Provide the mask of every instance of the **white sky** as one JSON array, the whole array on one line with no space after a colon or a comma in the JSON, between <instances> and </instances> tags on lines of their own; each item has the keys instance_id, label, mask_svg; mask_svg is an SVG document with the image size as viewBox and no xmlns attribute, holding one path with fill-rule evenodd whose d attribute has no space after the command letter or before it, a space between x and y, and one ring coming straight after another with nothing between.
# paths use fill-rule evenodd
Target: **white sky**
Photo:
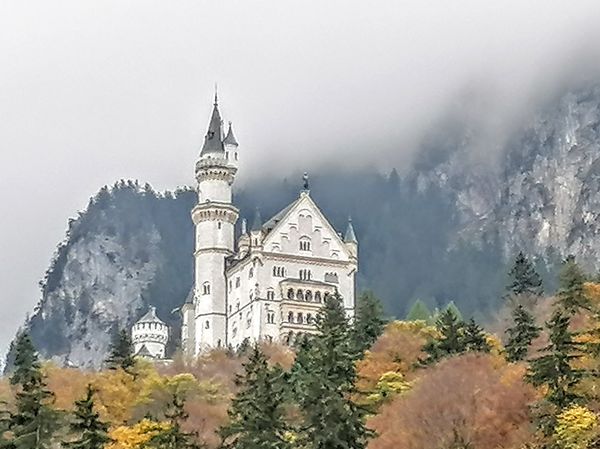
<instances>
[{"instance_id":1,"label":"white sky","mask_svg":"<svg viewBox=\"0 0 600 449\"><path fill-rule=\"evenodd\" d=\"M417 143L460 91L475 87L489 94L484 122L496 134L515 121L518 113L560 80L589 71L600 59L600 2L580 0L412 1L270 1L38 0L4 0L0 2L0 209L3 218L0 224L0 346L4 348L25 315L39 299L37 283L47 267L56 244L63 238L68 217L74 216L98 188L121 178L136 178L162 189L191 183L194 162L208 122L214 81L219 83L221 110L226 120L231 119L245 155L241 176L247 179L266 173L278 177L291 170L315 168L316 164L406 166Z\"/></svg>"}]
</instances>

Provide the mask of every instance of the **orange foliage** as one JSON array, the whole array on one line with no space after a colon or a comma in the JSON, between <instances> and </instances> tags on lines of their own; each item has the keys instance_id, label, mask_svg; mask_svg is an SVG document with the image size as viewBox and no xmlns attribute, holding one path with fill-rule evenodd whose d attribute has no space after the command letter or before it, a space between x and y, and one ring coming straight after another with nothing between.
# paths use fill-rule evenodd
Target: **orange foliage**
<instances>
[{"instance_id":1,"label":"orange foliage","mask_svg":"<svg viewBox=\"0 0 600 449\"><path fill-rule=\"evenodd\" d=\"M45 373L47 377L47 383L50 390L54 392L55 396L55 401L54 406L59 409L64 410L72 410L75 399L76 401L85 395L86 387L93 379L92 373L86 372L78 369L70 368L60 368L53 364L47 364L45 367Z\"/></svg>"},{"instance_id":2,"label":"orange foliage","mask_svg":"<svg viewBox=\"0 0 600 449\"><path fill-rule=\"evenodd\" d=\"M517 448L532 438L528 405L536 399L536 391L522 380L524 369L521 365L505 363L500 357L480 354L466 354L459 357L447 359L430 369L424 371L422 377L416 380L411 391L395 398L391 403L382 407L380 414L369 420L369 425L378 433L378 437L371 442L370 449L416 449L449 447L457 433L475 449Z\"/></svg>"}]
</instances>

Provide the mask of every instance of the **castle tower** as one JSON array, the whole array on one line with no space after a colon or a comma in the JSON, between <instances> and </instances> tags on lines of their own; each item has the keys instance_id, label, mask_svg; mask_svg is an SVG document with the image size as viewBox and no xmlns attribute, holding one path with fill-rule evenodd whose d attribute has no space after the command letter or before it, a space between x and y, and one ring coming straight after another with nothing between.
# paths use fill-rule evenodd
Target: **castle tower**
<instances>
[{"instance_id":1,"label":"castle tower","mask_svg":"<svg viewBox=\"0 0 600 449\"><path fill-rule=\"evenodd\" d=\"M232 188L238 164L238 145L230 124L227 136L223 140L222 122L215 93L214 107L199 159L196 164L195 174L198 185L198 203L192 211L192 217L195 227L195 257L194 326L187 326L188 331L193 331L194 335L185 336L192 354L196 355L204 349L227 345L226 300L226 284L225 269L226 258L234 254L234 229L239 213L232 203Z\"/></svg>"},{"instance_id":2,"label":"castle tower","mask_svg":"<svg viewBox=\"0 0 600 449\"><path fill-rule=\"evenodd\" d=\"M131 335L134 348L134 355L152 359L164 359L166 354L166 347L169 336L169 330L167 325L157 317L155 307L150 307L149 311L132 326Z\"/></svg>"}]
</instances>

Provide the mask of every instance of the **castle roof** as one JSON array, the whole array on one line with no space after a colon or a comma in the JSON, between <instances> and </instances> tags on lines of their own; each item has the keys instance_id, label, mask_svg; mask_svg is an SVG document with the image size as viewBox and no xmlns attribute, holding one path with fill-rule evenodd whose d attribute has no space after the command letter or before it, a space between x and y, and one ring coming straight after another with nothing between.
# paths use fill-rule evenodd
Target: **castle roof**
<instances>
[{"instance_id":1,"label":"castle roof","mask_svg":"<svg viewBox=\"0 0 600 449\"><path fill-rule=\"evenodd\" d=\"M295 205L301 198L298 198L276 214L263 225L262 228L265 233L269 233L277 224L278 222L282 220L285 216Z\"/></svg>"},{"instance_id":2,"label":"castle roof","mask_svg":"<svg viewBox=\"0 0 600 449\"><path fill-rule=\"evenodd\" d=\"M239 146L232 129L232 124L233 123L229 122L229 126L227 134L223 142L224 146L225 145Z\"/></svg>"},{"instance_id":3,"label":"castle roof","mask_svg":"<svg viewBox=\"0 0 600 449\"><path fill-rule=\"evenodd\" d=\"M221 141L222 135L222 121L218 107L217 98L215 94L215 101L207 132L201 152L201 155L212 153L219 153L224 151L223 141Z\"/></svg>"},{"instance_id":4,"label":"castle roof","mask_svg":"<svg viewBox=\"0 0 600 449\"><path fill-rule=\"evenodd\" d=\"M185 303L186 304L193 304L194 300L195 286L195 284L193 284L186 298Z\"/></svg>"},{"instance_id":5,"label":"castle roof","mask_svg":"<svg viewBox=\"0 0 600 449\"><path fill-rule=\"evenodd\" d=\"M156 308L153 306L151 306L149 311L136 322L139 323L157 323L166 324L161 320L160 320L156 314Z\"/></svg>"},{"instance_id":6,"label":"castle roof","mask_svg":"<svg viewBox=\"0 0 600 449\"><path fill-rule=\"evenodd\" d=\"M154 358L154 356L148 349L145 344L141 346L139 350L135 355L136 356L152 358Z\"/></svg>"},{"instance_id":7,"label":"castle roof","mask_svg":"<svg viewBox=\"0 0 600 449\"><path fill-rule=\"evenodd\" d=\"M351 218L349 218L347 228L345 233L344 242L349 243L358 243L353 227Z\"/></svg>"}]
</instances>

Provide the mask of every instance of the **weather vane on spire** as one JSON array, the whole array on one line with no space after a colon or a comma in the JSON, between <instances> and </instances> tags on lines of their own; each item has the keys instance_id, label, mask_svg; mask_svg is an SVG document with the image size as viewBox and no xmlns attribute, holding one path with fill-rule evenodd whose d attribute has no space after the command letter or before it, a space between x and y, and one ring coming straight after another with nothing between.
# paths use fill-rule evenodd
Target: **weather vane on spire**
<instances>
[{"instance_id":1,"label":"weather vane on spire","mask_svg":"<svg viewBox=\"0 0 600 449\"><path fill-rule=\"evenodd\" d=\"M309 177L307 172L304 172L303 178L303 188L305 191L309 191Z\"/></svg>"}]
</instances>

